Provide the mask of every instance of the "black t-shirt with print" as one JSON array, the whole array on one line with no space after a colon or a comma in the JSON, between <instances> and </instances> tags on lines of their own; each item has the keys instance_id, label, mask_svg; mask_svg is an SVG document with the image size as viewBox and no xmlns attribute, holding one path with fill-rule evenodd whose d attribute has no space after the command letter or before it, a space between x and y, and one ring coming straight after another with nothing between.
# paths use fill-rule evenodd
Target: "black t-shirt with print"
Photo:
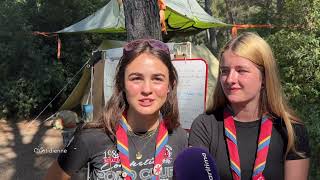
<instances>
[{"instance_id":1,"label":"black t-shirt with print","mask_svg":"<svg viewBox=\"0 0 320 180\"><path fill-rule=\"evenodd\" d=\"M116 147L116 141L111 137L104 133L102 129L84 129L77 133L66 148L67 153L61 153L58 158L58 162L60 166L66 173L71 174L86 166L89 161L90 164L90 175L91 179L121 179L120 173L121 175L122 170L118 153ZM134 179L151 179L153 166L155 147L155 140L157 135L157 131L149 136L138 136L132 133L128 132L130 166L134 174ZM179 152L180 152L187 147L187 132L181 128L177 128L173 132L169 134L168 142L166 146L166 152L162 170L160 176L161 179L172 179L173 173L173 162ZM142 156L141 160L136 159L137 148L141 152Z\"/></svg>"},{"instance_id":2,"label":"black t-shirt with print","mask_svg":"<svg viewBox=\"0 0 320 180\"><path fill-rule=\"evenodd\" d=\"M189 137L189 146L198 146L203 147L209 151L215 159L221 180L232 180L232 175L230 169L227 147L225 140L224 131L223 118L216 118L216 116L212 114L202 114L195 119L191 127L191 131ZM286 149L287 139L286 130L280 119L274 120L268 155L265 169L264 169L263 174L267 180L271 180L275 179L279 180L284 179L284 163L285 159L288 160L302 159L303 158L292 152L289 152L286 158L284 158ZM260 124L260 121L248 122L243 122L235 121L239 154L240 159L241 175L241 180L251 180L253 169L256 153ZM296 139L296 148L298 152L306 153L304 158L310 158L310 151L307 133L305 126L298 124L293 125L295 131Z\"/></svg>"}]
</instances>

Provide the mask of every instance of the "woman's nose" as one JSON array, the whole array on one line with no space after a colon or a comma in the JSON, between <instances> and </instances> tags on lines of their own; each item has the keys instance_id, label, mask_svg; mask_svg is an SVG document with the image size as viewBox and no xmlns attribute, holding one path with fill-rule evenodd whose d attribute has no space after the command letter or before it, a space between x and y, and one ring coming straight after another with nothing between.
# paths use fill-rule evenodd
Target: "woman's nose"
<instances>
[{"instance_id":1,"label":"woman's nose","mask_svg":"<svg viewBox=\"0 0 320 180\"><path fill-rule=\"evenodd\" d=\"M236 80L237 76L237 73L233 70L231 70L227 76L226 82L230 84L234 84Z\"/></svg>"},{"instance_id":2,"label":"woman's nose","mask_svg":"<svg viewBox=\"0 0 320 180\"><path fill-rule=\"evenodd\" d=\"M152 93L152 86L151 88L152 84L150 81L146 80L147 81L144 81L142 88L142 94L144 95L148 95Z\"/></svg>"}]
</instances>

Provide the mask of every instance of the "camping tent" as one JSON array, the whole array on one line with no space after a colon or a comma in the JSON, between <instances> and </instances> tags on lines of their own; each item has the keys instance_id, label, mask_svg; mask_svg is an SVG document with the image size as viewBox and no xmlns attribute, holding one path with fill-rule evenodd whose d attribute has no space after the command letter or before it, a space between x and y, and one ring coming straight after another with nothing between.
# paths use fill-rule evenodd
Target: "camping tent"
<instances>
[{"instance_id":1,"label":"camping tent","mask_svg":"<svg viewBox=\"0 0 320 180\"><path fill-rule=\"evenodd\" d=\"M99 116L106 101L105 98L104 79L105 67L105 60L103 55L101 60L97 62L94 66L94 72L92 78L91 78L90 69L86 68L83 72L82 76L77 85L72 92L60 109L61 110L69 110L74 108L80 104L85 104L89 101L91 101L93 105L93 119L95 119ZM178 48L170 48L170 53L174 56L179 57L179 55L184 54L189 58L201 58L206 59L209 67L208 72L207 97L211 97L214 87L216 83L218 71L218 61L210 51L203 45L194 45L190 43L190 52L184 52L187 49L179 50ZM108 50L119 50L119 46L120 48L124 42L111 40L104 40L101 44L98 50L104 51ZM184 43L168 43L171 47L175 44L179 47L184 45ZM93 96L90 96L90 88L92 91ZM93 80L92 87L90 79ZM114 56L121 56L121 54L117 53L119 54ZM120 51L114 51L116 53ZM208 108L208 102L207 105Z\"/></svg>"},{"instance_id":2,"label":"camping tent","mask_svg":"<svg viewBox=\"0 0 320 180\"><path fill-rule=\"evenodd\" d=\"M167 31L181 31L199 29L204 29L216 27L229 26L229 25L222 22L206 13L197 2L196 0L166 0L166 6L165 15L166 19ZM72 33L79 32L102 33L106 33L125 32L125 26L123 5L119 5L118 0L111 0L109 3L91 15L84 19L76 23L57 32L58 33Z\"/></svg>"}]
</instances>

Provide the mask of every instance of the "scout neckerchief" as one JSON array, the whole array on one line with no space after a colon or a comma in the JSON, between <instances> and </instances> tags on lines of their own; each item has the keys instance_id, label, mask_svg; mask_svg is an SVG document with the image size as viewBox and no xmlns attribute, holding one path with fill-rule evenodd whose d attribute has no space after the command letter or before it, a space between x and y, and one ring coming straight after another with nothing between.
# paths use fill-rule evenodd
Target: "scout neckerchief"
<instances>
[{"instance_id":1,"label":"scout neckerchief","mask_svg":"<svg viewBox=\"0 0 320 180\"><path fill-rule=\"evenodd\" d=\"M129 127L126 119L122 114L122 118L119 120L119 124L116 131L117 144L117 148L119 151L119 155L123 172L122 172L121 176L126 180L130 180L133 179L133 173L131 172L130 165L129 155L128 140L127 132ZM168 131L166 127L163 119L160 119L160 121L158 133L156 139L156 145L154 159L154 164L153 171L152 180L158 180L162 169L162 165L164 157L165 151L165 145L167 144L168 140Z\"/></svg>"},{"instance_id":2,"label":"scout neckerchief","mask_svg":"<svg viewBox=\"0 0 320 180\"><path fill-rule=\"evenodd\" d=\"M258 144L253 172L252 179L255 180L264 180L264 177L262 173L265 167L269 146L271 137L272 129L272 119L267 116L263 116L260 127L260 130ZM235 122L233 117L229 111L225 109L224 112L224 126L227 144L229 156L230 163L230 167L232 172L233 180L240 180L241 178L240 158L239 157L237 142Z\"/></svg>"}]
</instances>

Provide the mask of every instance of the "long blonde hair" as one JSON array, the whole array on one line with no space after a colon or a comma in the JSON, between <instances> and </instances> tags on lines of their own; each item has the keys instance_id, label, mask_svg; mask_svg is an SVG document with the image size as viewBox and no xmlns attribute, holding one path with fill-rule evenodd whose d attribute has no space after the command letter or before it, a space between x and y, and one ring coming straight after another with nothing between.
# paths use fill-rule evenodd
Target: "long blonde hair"
<instances>
[{"instance_id":1,"label":"long blonde hair","mask_svg":"<svg viewBox=\"0 0 320 180\"><path fill-rule=\"evenodd\" d=\"M228 50L231 50L236 55L247 59L257 65L258 69L262 72L263 78L263 83L264 87L261 92L259 109L260 115L267 112L270 114L281 118L284 122L287 130L288 138L286 154L291 150L297 153L295 146L295 135L292 123L296 123L300 121L289 106L288 106L283 94L281 84L279 78L277 65L271 49L267 42L258 35L254 33L250 32L245 32L236 38L229 41L225 46L220 53L220 61L224 60L223 59L223 53ZM222 108L226 106L228 101L222 89L220 81L220 72L219 72L217 84L212 99L212 105L208 109L207 113L211 113L218 108Z\"/></svg>"}]
</instances>

